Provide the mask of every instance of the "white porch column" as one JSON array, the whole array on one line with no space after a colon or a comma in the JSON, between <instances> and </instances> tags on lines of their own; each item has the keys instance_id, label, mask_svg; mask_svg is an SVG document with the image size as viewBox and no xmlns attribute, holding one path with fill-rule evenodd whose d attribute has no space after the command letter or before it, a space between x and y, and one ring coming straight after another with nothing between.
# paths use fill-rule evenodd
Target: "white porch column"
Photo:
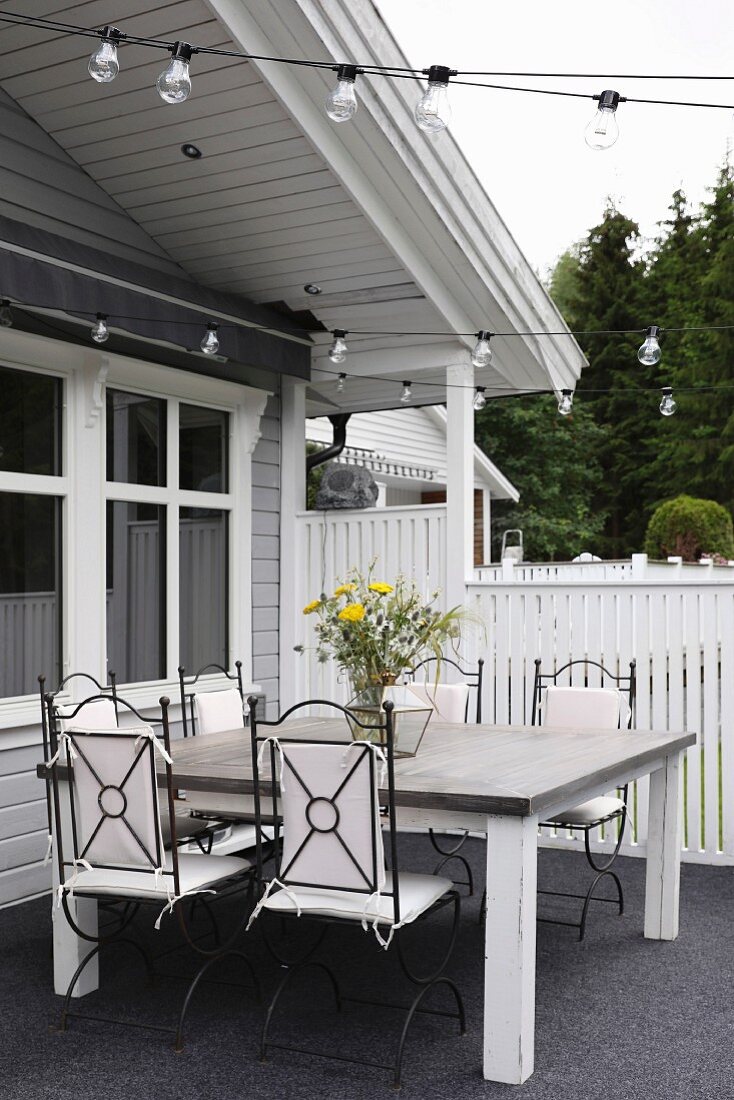
<instances>
[{"instance_id":1,"label":"white porch column","mask_svg":"<svg viewBox=\"0 0 734 1100\"><path fill-rule=\"evenodd\" d=\"M470 364L448 366L446 371L447 391L447 541L446 550L447 574L445 598L447 607L463 604L466 598L465 587L473 572L473 553L474 427L473 399L474 395L474 367Z\"/></svg>"},{"instance_id":2,"label":"white porch column","mask_svg":"<svg viewBox=\"0 0 734 1100\"><path fill-rule=\"evenodd\" d=\"M305 445L305 384L284 378L281 391L281 487L280 510L280 548L279 687L281 712L299 700L298 686L302 673L294 648L302 639L302 588L299 571L302 566L302 555L298 540L299 530L295 515L305 510L306 502Z\"/></svg>"}]
</instances>

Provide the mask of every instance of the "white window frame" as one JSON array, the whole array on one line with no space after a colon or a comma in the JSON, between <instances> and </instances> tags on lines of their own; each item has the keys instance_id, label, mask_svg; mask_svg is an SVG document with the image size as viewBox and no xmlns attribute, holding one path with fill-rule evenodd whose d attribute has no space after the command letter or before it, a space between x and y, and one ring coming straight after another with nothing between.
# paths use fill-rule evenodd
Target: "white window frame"
<instances>
[{"instance_id":1,"label":"white window frame","mask_svg":"<svg viewBox=\"0 0 734 1100\"><path fill-rule=\"evenodd\" d=\"M124 696L140 708L155 706L162 694L178 702L179 592L178 507L220 508L229 511L228 536L228 649L230 660L241 659L246 690L258 688L252 681L251 550L252 519L251 454L259 437L260 421L269 395L266 391L105 352L95 347L86 348L13 330L1 330L0 364L63 378L64 389L62 424L62 475L58 477L0 473L0 489L48 494L62 498L62 666L64 675L78 669L106 679L106 586L105 521L107 499L163 503L167 506L166 573L166 676L160 680L124 686ZM167 401L167 487L129 485L106 481L105 387L162 398ZM229 412L229 477L227 494L171 489L178 476L178 406L183 401ZM39 710L37 695L0 699L0 729L39 724Z\"/></svg>"}]
</instances>

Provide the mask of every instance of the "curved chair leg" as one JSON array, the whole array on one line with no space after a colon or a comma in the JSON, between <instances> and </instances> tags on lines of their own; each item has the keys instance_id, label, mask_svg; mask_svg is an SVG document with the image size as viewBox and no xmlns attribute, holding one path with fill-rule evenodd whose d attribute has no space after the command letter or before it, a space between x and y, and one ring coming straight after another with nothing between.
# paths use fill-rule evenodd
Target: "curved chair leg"
<instances>
[{"instance_id":1,"label":"curved chair leg","mask_svg":"<svg viewBox=\"0 0 734 1100\"><path fill-rule=\"evenodd\" d=\"M221 939L218 926L211 907L206 898L201 894L196 894L192 902L190 913L190 918L193 922L197 905L200 905L206 914L212 927L212 931L215 947L221 946Z\"/></svg>"},{"instance_id":2,"label":"curved chair leg","mask_svg":"<svg viewBox=\"0 0 734 1100\"><path fill-rule=\"evenodd\" d=\"M127 938L104 943L98 943L85 957L77 968L70 982L66 992L62 1008L60 1025L58 1030L64 1033L67 1029L67 1020L69 1016L74 1014L69 1012L69 1004L75 987L80 976L88 964L100 951L103 946L116 946L120 945L131 946L140 954L144 961L149 980L152 984L155 979L155 975L151 959L146 950L135 941Z\"/></svg>"},{"instance_id":3,"label":"curved chair leg","mask_svg":"<svg viewBox=\"0 0 734 1100\"><path fill-rule=\"evenodd\" d=\"M459 1031L462 1036L466 1034L466 1020L463 1000L456 985L450 978L440 977L433 980L420 990L409 1009L400 1037L394 1069L393 1086L396 1090L401 1088L402 1080L402 1066L405 1044L407 1037L408 1031L421 1002L428 993L440 985L446 985L454 995L457 1006L457 1012L456 1017L459 1021Z\"/></svg>"},{"instance_id":4,"label":"curved chair leg","mask_svg":"<svg viewBox=\"0 0 734 1100\"><path fill-rule=\"evenodd\" d=\"M239 951L227 951L221 955L210 959L201 967L190 984L184 999L178 1020L174 1048L179 1054L183 1049L183 1028L186 1015L193 995L198 985L210 968L222 960L229 957L236 957L243 960L251 978L255 992L256 1003L261 1003L261 991L260 984L253 966L249 958L243 953Z\"/></svg>"},{"instance_id":5,"label":"curved chair leg","mask_svg":"<svg viewBox=\"0 0 734 1100\"><path fill-rule=\"evenodd\" d=\"M465 831L459 838L456 844L451 848L442 848L436 838L436 834L433 829L429 829L428 833L431 844L438 853L445 856L452 856L458 852L465 842L469 835L468 831Z\"/></svg>"},{"instance_id":6,"label":"curved chair leg","mask_svg":"<svg viewBox=\"0 0 734 1100\"><path fill-rule=\"evenodd\" d=\"M587 917L591 901L594 900L593 893L600 880L606 877L610 877L614 882L616 886L618 895L618 914L623 916L624 908L624 903L622 886L619 878L615 872L607 869L602 871L596 876L587 892L584 902L579 929L579 941L583 940L585 935Z\"/></svg>"},{"instance_id":7,"label":"curved chair leg","mask_svg":"<svg viewBox=\"0 0 734 1100\"><path fill-rule=\"evenodd\" d=\"M267 1047L268 1033L272 1017L277 1004L282 994L295 976L305 969L312 968L321 970L328 976L330 984L334 993L337 1011L341 1011L342 1001L338 984L334 975L330 968L323 963L311 961L304 961L289 969L279 984L268 1008L261 1035L260 1050L260 1062L264 1064L267 1060Z\"/></svg>"},{"instance_id":8,"label":"curved chair leg","mask_svg":"<svg viewBox=\"0 0 734 1100\"><path fill-rule=\"evenodd\" d=\"M454 884L457 885L466 885L468 888L468 896L473 896L474 890L474 883L472 870L466 858L460 854L453 853L445 855L443 859L434 867L432 874L439 875L446 864L452 861L457 861L462 865L466 873L466 880Z\"/></svg>"},{"instance_id":9,"label":"curved chair leg","mask_svg":"<svg viewBox=\"0 0 734 1100\"><path fill-rule=\"evenodd\" d=\"M414 973L405 959L402 943L402 934L396 937L398 958L404 974L415 985L427 986L436 981L447 965L453 951L456 941L459 923L461 898L457 891L452 891L449 896L453 899L454 913L449 942L445 954L440 962L430 974L420 976Z\"/></svg>"},{"instance_id":10,"label":"curved chair leg","mask_svg":"<svg viewBox=\"0 0 734 1100\"><path fill-rule=\"evenodd\" d=\"M591 830L587 827L584 831L584 838L587 861L595 872L603 872L609 869L617 857L621 847L627 820L627 811L622 812L621 823L616 844L612 852L606 861L602 863L597 863L595 859L595 853L592 852L590 846L590 834Z\"/></svg>"},{"instance_id":11,"label":"curved chair leg","mask_svg":"<svg viewBox=\"0 0 734 1100\"><path fill-rule=\"evenodd\" d=\"M313 944L299 957L290 959L281 954L274 944L267 930L267 920L261 920L259 924L267 950L279 965L285 967L295 967L307 962L323 943L329 928L329 924L323 923L319 932ZM281 918L284 922L288 918Z\"/></svg>"}]
</instances>

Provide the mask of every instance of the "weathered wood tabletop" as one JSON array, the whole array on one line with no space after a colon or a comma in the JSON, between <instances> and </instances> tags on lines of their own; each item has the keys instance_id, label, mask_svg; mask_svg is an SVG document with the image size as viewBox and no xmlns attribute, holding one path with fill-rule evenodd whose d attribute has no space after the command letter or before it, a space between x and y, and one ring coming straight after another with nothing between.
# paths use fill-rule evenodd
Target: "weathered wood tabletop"
<instances>
[{"instance_id":1,"label":"weathered wood tabletop","mask_svg":"<svg viewBox=\"0 0 734 1100\"><path fill-rule=\"evenodd\" d=\"M592 730L577 731L544 727L454 725L430 722L416 757L395 760L396 801L397 805L475 813L520 815L540 814L599 784L611 788L633 775L647 772L651 762L695 743L694 733ZM174 786L239 795L253 792L249 732L241 729L176 741L172 746ZM343 719L313 719L286 722L279 728L261 726L261 734L272 733L284 737L351 740Z\"/></svg>"}]
</instances>

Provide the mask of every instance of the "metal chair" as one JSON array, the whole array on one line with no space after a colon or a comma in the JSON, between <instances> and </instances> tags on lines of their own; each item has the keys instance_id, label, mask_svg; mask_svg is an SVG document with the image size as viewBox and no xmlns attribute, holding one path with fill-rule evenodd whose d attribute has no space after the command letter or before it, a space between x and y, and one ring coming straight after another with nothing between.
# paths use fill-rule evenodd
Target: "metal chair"
<instances>
[{"instance_id":1,"label":"metal chair","mask_svg":"<svg viewBox=\"0 0 734 1100\"><path fill-rule=\"evenodd\" d=\"M211 662L186 679L184 666L179 666L179 684L184 737L206 735L245 726L245 721L242 673L242 662L238 660L235 664L235 674L230 673L221 665ZM243 821L242 816L251 817L250 805L240 798L197 791L186 795L186 804L194 815L215 821L227 831L214 842L212 849L214 853L246 851L255 848L256 826L250 821ZM236 685L230 688L196 692L196 685L204 674L214 670Z\"/></svg>"},{"instance_id":2,"label":"metal chair","mask_svg":"<svg viewBox=\"0 0 734 1100\"><path fill-rule=\"evenodd\" d=\"M473 721L480 725L482 714L482 689L484 660L479 658L476 669L467 669L451 658L428 657L408 672L406 682L421 700L434 708L437 720L455 723L470 721L471 691L477 691L473 709ZM470 864L459 852L470 834L467 830L461 833L453 846L445 847L438 841L435 829L429 829L428 834L432 847L443 857L436 865L432 873L439 874L448 863L454 860L462 864L466 877L457 884L467 886L469 897L474 893L473 875ZM444 664L450 666L463 678L463 682L446 684L429 678L426 674L433 665L437 675ZM420 683L415 677L423 669L424 679Z\"/></svg>"},{"instance_id":3,"label":"metal chair","mask_svg":"<svg viewBox=\"0 0 734 1100\"><path fill-rule=\"evenodd\" d=\"M64 1032L71 1017L126 1022L69 1010L77 979L105 945L129 946L142 957L150 978L154 973L149 953L129 934L130 922L141 905L153 905L160 913L155 925L157 930L165 913L175 913L185 942L206 960L189 985L175 1028L137 1021L132 1025L175 1034L175 1049L182 1050L184 1020L194 992L211 965L230 955L242 959L259 998L258 982L248 957L232 947L247 918L248 908L244 906L237 929L223 945L216 934L214 949L203 948L201 938L191 934L181 901L192 896L203 902L202 894L222 896L247 886L251 897L252 867L246 859L178 852L173 796L167 697L161 698L161 737L157 737L149 723L109 732L74 726L75 712L67 716L66 728L61 731L50 694L47 699L51 757L47 764L52 780L56 851L59 881L57 902L76 935L94 944L72 977L65 995L59 1029ZM95 936L79 926L70 902L74 896L90 898L103 902L115 899L132 903L119 922ZM158 781L161 764L165 769L165 791L172 838L170 850L164 848ZM68 782L68 813L62 814L61 782Z\"/></svg>"},{"instance_id":4,"label":"metal chair","mask_svg":"<svg viewBox=\"0 0 734 1100\"><path fill-rule=\"evenodd\" d=\"M540 659L536 659L532 704L532 725L551 725L580 730L587 728L615 729L625 727L631 730L636 690L636 664L631 660L628 675L615 675L598 662L584 659L570 661L551 673L542 673ZM598 797L563 812L541 823L541 827L577 829L583 832L587 861L596 874L585 894L539 889L540 894L583 899L580 921L575 922L542 917L537 920L579 928L579 941L584 938L591 901L616 904L620 916L624 910L623 890L619 877L611 868L620 850L628 815L627 801L628 789L625 785L621 797L610 795ZM590 839L592 832L600 826L614 828L615 823L618 830L615 846L607 858L599 860L591 850ZM617 897L594 897L597 885L608 877L615 885Z\"/></svg>"},{"instance_id":5,"label":"metal chair","mask_svg":"<svg viewBox=\"0 0 734 1100\"><path fill-rule=\"evenodd\" d=\"M320 700L294 705L274 721L259 722L256 697L249 698L255 809L258 826L263 824L265 804L271 821L282 814L283 828L282 851L276 851L274 875L265 880L260 835L256 846L256 875L260 898L248 927L260 913L286 921L300 918L318 923L325 930L333 923L373 932L379 944L387 950L394 937L403 974L419 989L409 1005L404 1005L406 1016L393 1063L310 1050L306 1052L392 1071L394 1087L400 1087L405 1040L416 1011L458 1019L462 1035L466 1029L463 1002L455 983L443 975L455 942L460 912L460 895L447 878L399 871L395 809L392 702L384 703L384 723L368 727L338 704ZM448 950L430 973L417 974L405 959L401 931L412 923L435 913L450 904L454 907ZM382 738L380 746L366 740L309 740L273 734L292 715L313 705L325 706L348 719L359 735ZM274 1010L295 977L309 967L326 975L339 1011L343 1000L386 1007L382 1002L342 996L332 967L313 959L314 950L288 968L268 1007L260 1044L260 1061L266 1061L269 1048L304 1050L271 1038ZM456 1012L441 1011L422 1005L428 992L446 986L456 1003ZM380 813L381 798L388 807L387 835L390 870L386 869ZM269 766L263 769L260 758L266 752Z\"/></svg>"}]
</instances>

